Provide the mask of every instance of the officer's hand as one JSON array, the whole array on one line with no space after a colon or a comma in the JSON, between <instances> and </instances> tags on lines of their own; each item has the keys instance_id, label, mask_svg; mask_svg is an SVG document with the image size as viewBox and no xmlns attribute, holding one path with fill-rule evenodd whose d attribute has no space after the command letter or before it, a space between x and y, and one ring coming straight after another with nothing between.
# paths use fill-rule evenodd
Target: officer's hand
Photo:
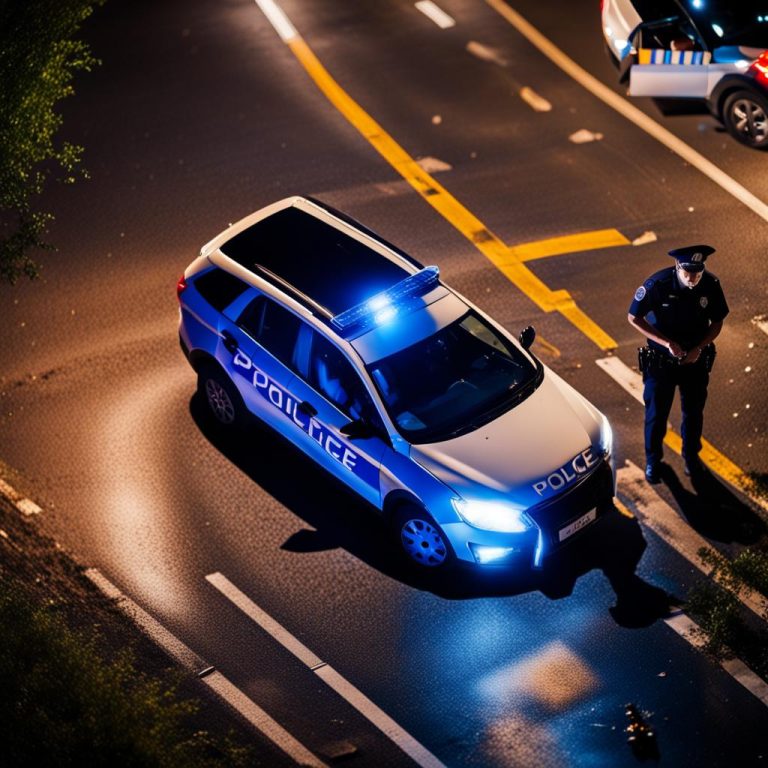
<instances>
[{"instance_id":1,"label":"officer's hand","mask_svg":"<svg viewBox=\"0 0 768 768\"><path fill-rule=\"evenodd\" d=\"M682 361L683 364L692 364L697 362L701 354L701 349L697 348L692 349L694 350L689 351Z\"/></svg>"},{"instance_id":2,"label":"officer's hand","mask_svg":"<svg viewBox=\"0 0 768 768\"><path fill-rule=\"evenodd\" d=\"M685 356L685 351L680 345L673 341L670 341L668 345L668 349L673 356L677 358L681 358Z\"/></svg>"}]
</instances>

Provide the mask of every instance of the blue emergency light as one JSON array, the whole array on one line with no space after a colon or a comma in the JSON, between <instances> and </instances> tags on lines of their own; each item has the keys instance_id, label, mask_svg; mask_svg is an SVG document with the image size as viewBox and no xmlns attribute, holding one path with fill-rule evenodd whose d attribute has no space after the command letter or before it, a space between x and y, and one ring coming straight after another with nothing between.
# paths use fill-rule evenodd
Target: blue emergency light
<instances>
[{"instance_id":1,"label":"blue emergency light","mask_svg":"<svg viewBox=\"0 0 768 768\"><path fill-rule=\"evenodd\" d=\"M416 308L419 304L413 300L423 296L439 284L439 268L435 266L428 266L416 273L405 278L391 287L333 317L331 321L340 331L347 332L353 329L358 330L383 324Z\"/></svg>"}]
</instances>

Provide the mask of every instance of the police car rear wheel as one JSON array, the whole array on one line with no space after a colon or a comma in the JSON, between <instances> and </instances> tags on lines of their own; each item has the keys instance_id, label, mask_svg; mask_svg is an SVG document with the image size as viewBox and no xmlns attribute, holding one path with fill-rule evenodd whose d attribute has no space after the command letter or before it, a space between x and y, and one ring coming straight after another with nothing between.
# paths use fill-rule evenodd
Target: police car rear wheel
<instances>
[{"instance_id":1,"label":"police car rear wheel","mask_svg":"<svg viewBox=\"0 0 768 768\"><path fill-rule=\"evenodd\" d=\"M442 530L426 513L413 504L400 508L395 520L395 529L400 547L410 562L426 568L434 568L445 567L451 564L454 558L449 544Z\"/></svg>"},{"instance_id":2,"label":"police car rear wheel","mask_svg":"<svg viewBox=\"0 0 768 768\"><path fill-rule=\"evenodd\" d=\"M231 428L237 425L240 419L241 407L239 398L232 384L214 369L206 368L199 373L199 389L204 396L209 410L218 423L225 427Z\"/></svg>"},{"instance_id":3,"label":"police car rear wheel","mask_svg":"<svg viewBox=\"0 0 768 768\"><path fill-rule=\"evenodd\" d=\"M732 136L742 143L753 148L768 149L768 99L755 92L743 90L733 93L727 97L723 107L723 120L727 129Z\"/></svg>"}]
</instances>

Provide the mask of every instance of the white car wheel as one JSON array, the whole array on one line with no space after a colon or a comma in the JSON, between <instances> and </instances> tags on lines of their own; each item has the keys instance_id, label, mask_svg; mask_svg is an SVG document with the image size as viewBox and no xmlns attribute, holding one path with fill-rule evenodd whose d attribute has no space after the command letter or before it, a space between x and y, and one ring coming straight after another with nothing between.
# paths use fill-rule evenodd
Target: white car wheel
<instances>
[{"instance_id":1,"label":"white car wheel","mask_svg":"<svg viewBox=\"0 0 768 768\"><path fill-rule=\"evenodd\" d=\"M732 136L742 143L753 148L768 149L768 100L755 92L743 90L735 92L727 97L723 109L723 120L727 129Z\"/></svg>"}]
</instances>

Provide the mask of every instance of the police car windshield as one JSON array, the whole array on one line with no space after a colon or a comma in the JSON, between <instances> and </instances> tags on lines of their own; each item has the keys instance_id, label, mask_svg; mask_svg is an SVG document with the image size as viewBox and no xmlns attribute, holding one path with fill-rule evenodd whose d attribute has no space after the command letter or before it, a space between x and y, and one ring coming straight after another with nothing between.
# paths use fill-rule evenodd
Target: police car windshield
<instances>
[{"instance_id":1,"label":"police car windshield","mask_svg":"<svg viewBox=\"0 0 768 768\"><path fill-rule=\"evenodd\" d=\"M533 390L539 380L536 368L525 355L483 321L472 311L448 325L435 334L368 366L368 370L391 417L401 434L413 443L438 442L470 432L508 410Z\"/></svg>"},{"instance_id":2,"label":"police car windshield","mask_svg":"<svg viewBox=\"0 0 768 768\"><path fill-rule=\"evenodd\" d=\"M711 47L716 47L730 45L752 47L768 47L768 3L764 0L707 0L703 3L699 0L683 0L683 5Z\"/></svg>"}]
</instances>

